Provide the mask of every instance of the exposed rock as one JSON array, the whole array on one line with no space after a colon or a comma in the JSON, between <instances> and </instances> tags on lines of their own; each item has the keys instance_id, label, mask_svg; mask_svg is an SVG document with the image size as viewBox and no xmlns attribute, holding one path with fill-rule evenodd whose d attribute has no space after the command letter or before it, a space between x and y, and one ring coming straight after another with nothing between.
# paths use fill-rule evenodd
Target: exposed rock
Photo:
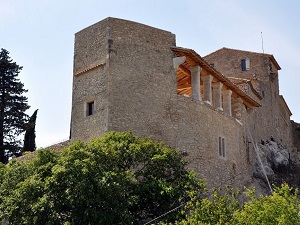
<instances>
[{"instance_id":1,"label":"exposed rock","mask_svg":"<svg viewBox=\"0 0 300 225\"><path fill-rule=\"evenodd\" d=\"M264 167L265 172L268 177L272 176L273 175L277 172L289 167L290 163L290 157L292 149L288 149L278 144L274 141L265 141L264 144L259 144L258 147L259 156ZM254 177L260 178L265 180L266 179L262 168L258 159L257 158L254 168Z\"/></svg>"},{"instance_id":2,"label":"exposed rock","mask_svg":"<svg viewBox=\"0 0 300 225\"><path fill-rule=\"evenodd\" d=\"M264 167L265 172L271 184L278 186L283 183L287 183L291 186L296 188L300 188L300 169L298 157L298 153L296 148L286 148L279 144L273 141L262 141L258 146L259 156ZM263 171L260 163L258 159L256 159L253 172L254 180L256 180L256 184L252 183L255 187L261 189L260 193L268 193L269 189L267 185L266 178ZM262 183L265 182L265 184Z\"/></svg>"}]
</instances>

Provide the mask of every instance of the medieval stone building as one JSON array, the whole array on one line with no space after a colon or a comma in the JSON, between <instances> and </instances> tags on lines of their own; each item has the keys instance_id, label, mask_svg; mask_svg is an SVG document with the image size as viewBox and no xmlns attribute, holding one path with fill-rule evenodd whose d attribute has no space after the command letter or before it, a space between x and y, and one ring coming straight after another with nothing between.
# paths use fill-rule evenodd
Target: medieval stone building
<instances>
[{"instance_id":1,"label":"medieval stone building","mask_svg":"<svg viewBox=\"0 0 300 225\"><path fill-rule=\"evenodd\" d=\"M257 95L261 101L261 106L256 109L252 115L249 115L247 119L257 140L261 139L266 140L271 138L284 145L290 147L293 145L292 140L292 134L290 118L292 114L287 105L282 95L279 94L279 89L278 70L281 69L273 55L257 53L224 48L205 56L205 59L219 71L240 87L247 93L253 87Z\"/></svg>"},{"instance_id":2,"label":"medieval stone building","mask_svg":"<svg viewBox=\"0 0 300 225\"><path fill-rule=\"evenodd\" d=\"M292 131L290 119L291 113L283 97L279 95L278 72L280 67L272 55L235 50L223 48L203 58L193 50L176 46L175 34L134 22L113 18L107 18L75 34L75 42L71 129L71 140L88 140L94 137L100 136L109 131L130 131L139 136L150 136L184 152L189 160L189 167L197 172L200 177L204 177L210 186L229 184L239 187L246 185L252 181L255 156L253 145L270 139L289 147L293 146ZM248 137L252 134L253 138Z\"/></svg>"}]
</instances>

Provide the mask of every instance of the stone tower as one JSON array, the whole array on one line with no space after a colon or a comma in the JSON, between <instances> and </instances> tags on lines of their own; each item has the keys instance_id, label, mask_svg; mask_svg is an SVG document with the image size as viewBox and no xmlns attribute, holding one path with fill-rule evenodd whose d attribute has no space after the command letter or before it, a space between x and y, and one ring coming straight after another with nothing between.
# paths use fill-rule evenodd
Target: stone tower
<instances>
[{"instance_id":1,"label":"stone tower","mask_svg":"<svg viewBox=\"0 0 300 225\"><path fill-rule=\"evenodd\" d=\"M175 34L134 22L113 18L107 18L75 34L74 71L73 84L71 128L71 140L87 140L96 136L100 136L105 132L112 130L132 130L141 135L150 135L158 131L163 136L172 133L167 131L164 122L157 123L157 115L163 115L170 95L176 95L176 79L172 59L174 55L170 47L175 45ZM174 85L173 89L167 88Z\"/></svg>"}]
</instances>

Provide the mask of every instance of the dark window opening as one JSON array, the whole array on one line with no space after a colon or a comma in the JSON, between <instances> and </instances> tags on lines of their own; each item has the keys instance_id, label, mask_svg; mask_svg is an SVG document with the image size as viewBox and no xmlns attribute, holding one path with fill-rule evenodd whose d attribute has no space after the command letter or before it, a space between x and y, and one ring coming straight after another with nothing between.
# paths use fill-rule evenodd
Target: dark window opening
<instances>
[{"instance_id":1,"label":"dark window opening","mask_svg":"<svg viewBox=\"0 0 300 225\"><path fill-rule=\"evenodd\" d=\"M93 115L94 113L94 101L87 103L87 116Z\"/></svg>"},{"instance_id":2,"label":"dark window opening","mask_svg":"<svg viewBox=\"0 0 300 225\"><path fill-rule=\"evenodd\" d=\"M225 142L224 138L220 137L219 138L219 156L224 157L225 157Z\"/></svg>"}]
</instances>

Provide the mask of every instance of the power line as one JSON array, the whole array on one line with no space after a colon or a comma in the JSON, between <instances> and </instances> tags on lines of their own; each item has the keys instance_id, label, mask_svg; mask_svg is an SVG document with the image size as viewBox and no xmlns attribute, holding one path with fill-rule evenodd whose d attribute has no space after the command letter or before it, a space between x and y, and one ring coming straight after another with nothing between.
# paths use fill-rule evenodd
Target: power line
<instances>
[{"instance_id":1,"label":"power line","mask_svg":"<svg viewBox=\"0 0 300 225\"><path fill-rule=\"evenodd\" d=\"M186 203L183 203L175 208L159 216L155 218L150 221L147 222L143 225L147 225L163 217L172 212L177 210L178 209L182 207L189 202L184 202Z\"/></svg>"}]
</instances>

